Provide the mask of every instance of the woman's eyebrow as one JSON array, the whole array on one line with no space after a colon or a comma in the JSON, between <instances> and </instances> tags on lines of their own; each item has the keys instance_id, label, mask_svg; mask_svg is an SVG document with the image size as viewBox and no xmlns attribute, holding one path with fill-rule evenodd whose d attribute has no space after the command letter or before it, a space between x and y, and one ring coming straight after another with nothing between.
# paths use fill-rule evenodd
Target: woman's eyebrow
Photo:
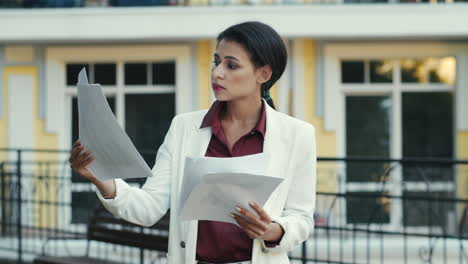
<instances>
[{"instance_id":1,"label":"woman's eyebrow","mask_svg":"<svg viewBox=\"0 0 468 264\"><path fill-rule=\"evenodd\" d=\"M235 57L231 56L226 56L223 58L227 59L231 59L236 60L240 62L240 60ZM216 53L215 52L214 57L215 57L219 58L220 56Z\"/></svg>"}]
</instances>

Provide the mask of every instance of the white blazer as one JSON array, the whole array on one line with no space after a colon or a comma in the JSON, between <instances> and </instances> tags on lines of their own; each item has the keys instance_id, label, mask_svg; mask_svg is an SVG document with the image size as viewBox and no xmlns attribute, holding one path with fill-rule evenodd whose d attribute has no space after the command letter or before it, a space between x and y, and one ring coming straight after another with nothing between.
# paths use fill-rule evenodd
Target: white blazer
<instances>
[{"instance_id":1,"label":"white blazer","mask_svg":"<svg viewBox=\"0 0 468 264\"><path fill-rule=\"evenodd\" d=\"M121 180L116 180L116 197L112 199L104 199L97 190L97 195L102 203L113 215L143 226L150 226L154 224L170 209L170 220L169 247L167 256L169 264L195 264L198 221L179 221L179 200L186 156L199 157L204 157L212 135L211 127L200 128L203 119L208 110L203 110L178 115L174 117L164 141L158 151L155 164L152 170L153 176L148 179L142 188L132 187ZM278 246L271 248L265 247L264 241L256 238L253 242L252 264L278 264L289 263L287 252L307 239L313 231L314 222L313 215L315 207L316 179L316 153L315 130L312 125L276 111L265 102L266 110L266 131L263 151L269 154L271 160L266 174L285 179L272 194L265 204L264 209L270 216L272 220L280 224L285 232L283 237Z\"/></svg>"}]
</instances>

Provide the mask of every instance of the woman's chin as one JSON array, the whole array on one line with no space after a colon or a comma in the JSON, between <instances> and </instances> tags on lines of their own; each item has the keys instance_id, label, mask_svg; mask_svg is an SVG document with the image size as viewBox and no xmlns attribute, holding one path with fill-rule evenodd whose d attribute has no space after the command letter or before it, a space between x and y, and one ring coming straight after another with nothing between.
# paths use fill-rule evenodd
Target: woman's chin
<instances>
[{"instance_id":1,"label":"woman's chin","mask_svg":"<svg viewBox=\"0 0 468 264\"><path fill-rule=\"evenodd\" d=\"M231 99L226 96L219 93L214 93L214 96L217 101L228 101Z\"/></svg>"}]
</instances>

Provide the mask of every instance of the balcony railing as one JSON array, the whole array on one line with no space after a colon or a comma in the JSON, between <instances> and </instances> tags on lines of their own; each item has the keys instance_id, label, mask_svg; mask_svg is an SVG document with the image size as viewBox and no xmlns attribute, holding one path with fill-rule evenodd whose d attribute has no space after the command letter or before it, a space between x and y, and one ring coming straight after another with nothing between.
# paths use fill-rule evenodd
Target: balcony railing
<instances>
[{"instance_id":1,"label":"balcony railing","mask_svg":"<svg viewBox=\"0 0 468 264\"><path fill-rule=\"evenodd\" d=\"M302 263L466 263L468 259L468 192L466 184L468 180L468 161L461 161L445 159L377 159L349 157L345 158L319 158L317 164L317 198L315 214L315 231L307 241L290 253L290 259ZM31 261L36 255L80 255L86 251L86 221L98 202L92 184L72 174L67 163L69 151L0 149L0 195L0 256L19 263ZM139 250L94 242L90 248L90 256L132 263L152 263L157 260L165 258L156 252L145 252L142 259ZM143 154L146 160L154 160L155 152ZM135 185L141 185L143 179L129 182Z\"/></svg>"},{"instance_id":2,"label":"balcony railing","mask_svg":"<svg viewBox=\"0 0 468 264\"><path fill-rule=\"evenodd\" d=\"M393 4L417 3L424 4L448 4L456 2L468 2L468 0L0 0L0 8L68 8L91 7L138 7L159 6L190 6L195 5L200 6L227 6L250 5L286 5L331 4L380 4L384 3Z\"/></svg>"}]
</instances>

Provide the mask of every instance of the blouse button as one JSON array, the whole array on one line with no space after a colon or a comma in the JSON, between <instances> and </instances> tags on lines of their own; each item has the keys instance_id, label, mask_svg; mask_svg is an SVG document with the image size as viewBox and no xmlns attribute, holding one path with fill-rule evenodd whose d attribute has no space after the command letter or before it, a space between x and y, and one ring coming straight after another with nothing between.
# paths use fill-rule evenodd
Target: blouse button
<instances>
[{"instance_id":1,"label":"blouse button","mask_svg":"<svg viewBox=\"0 0 468 264\"><path fill-rule=\"evenodd\" d=\"M185 248L185 243L186 242L182 241L181 240L180 245L182 248Z\"/></svg>"}]
</instances>

